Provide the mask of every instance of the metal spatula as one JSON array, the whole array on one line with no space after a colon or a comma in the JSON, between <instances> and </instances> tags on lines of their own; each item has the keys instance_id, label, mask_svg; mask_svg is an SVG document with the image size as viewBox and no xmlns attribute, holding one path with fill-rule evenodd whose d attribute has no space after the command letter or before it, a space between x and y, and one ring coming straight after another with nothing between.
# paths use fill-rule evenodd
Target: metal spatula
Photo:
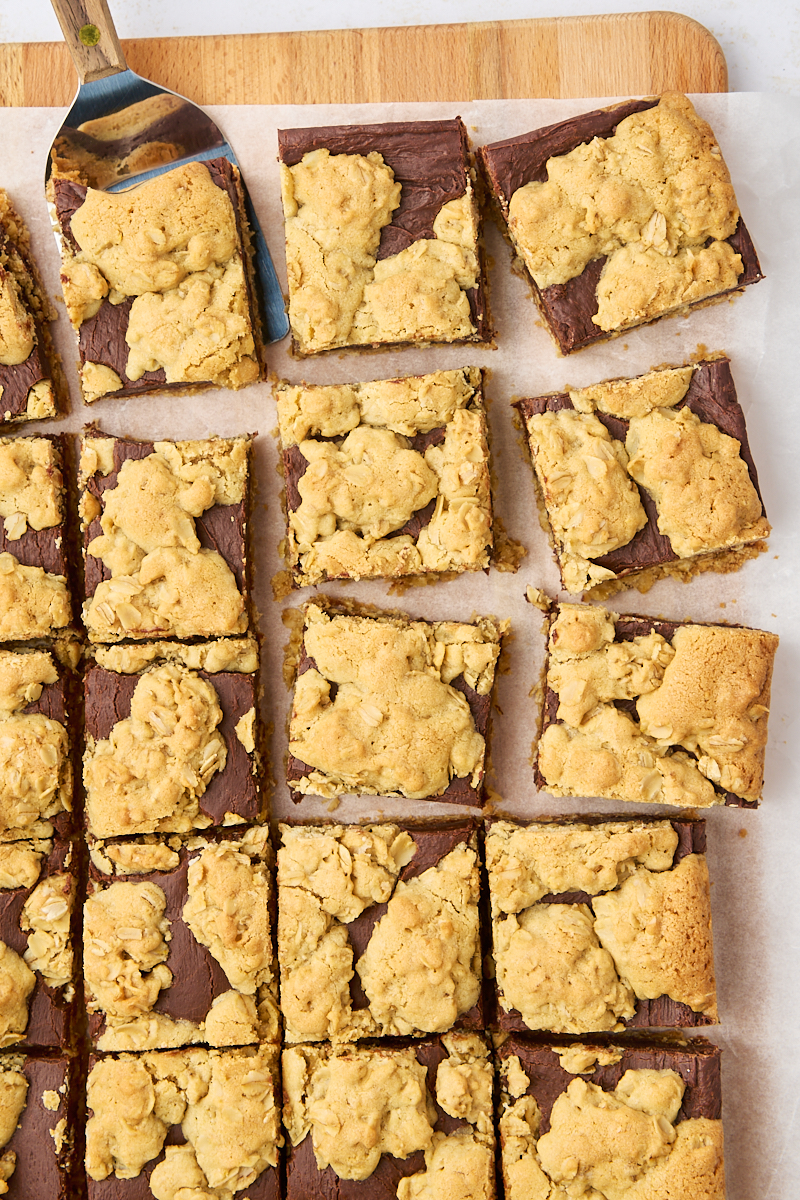
<instances>
[{"instance_id":1,"label":"metal spatula","mask_svg":"<svg viewBox=\"0 0 800 1200\"><path fill-rule=\"evenodd\" d=\"M93 187L113 192L121 191L183 163L223 157L238 166L234 153L221 130L197 104L135 74L127 65L105 0L51 0L79 75L79 85L74 102L52 146L45 176L49 179L54 158L72 163L79 162L81 173ZM256 268L263 294L266 342L274 342L287 335L289 327L280 286L260 225L245 189L249 222L253 236Z\"/></svg>"}]
</instances>

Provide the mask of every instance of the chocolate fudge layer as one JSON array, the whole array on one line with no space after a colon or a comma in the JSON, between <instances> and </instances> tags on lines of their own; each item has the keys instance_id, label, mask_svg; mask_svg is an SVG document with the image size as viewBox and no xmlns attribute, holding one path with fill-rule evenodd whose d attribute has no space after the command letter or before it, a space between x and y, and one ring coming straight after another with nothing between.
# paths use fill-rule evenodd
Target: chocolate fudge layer
<instances>
[{"instance_id":1,"label":"chocolate fudge layer","mask_svg":"<svg viewBox=\"0 0 800 1200\"><path fill-rule=\"evenodd\" d=\"M310 1196L334 1200L409 1200L422 1195L466 1195L478 1200L493 1200L495 1193L494 1136L492 1117L493 1072L486 1045L478 1034L452 1034L420 1043L362 1043L358 1047L334 1048L324 1045L291 1047L283 1052L284 1122L290 1142L287 1169L287 1200L305 1200Z\"/></svg>"},{"instance_id":2,"label":"chocolate fudge layer","mask_svg":"<svg viewBox=\"0 0 800 1200\"><path fill-rule=\"evenodd\" d=\"M550 627L543 720L536 765L537 785L556 795L580 795L696 807L722 804L755 808L761 798L772 670L778 639L773 633L741 627L667 622L640 617L619 616L596 606L556 605Z\"/></svg>"},{"instance_id":3,"label":"chocolate fudge layer","mask_svg":"<svg viewBox=\"0 0 800 1200\"><path fill-rule=\"evenodd\" d=\"M479 159L490 190L541 311L561 352L567 353L665 315L719 299L763 277L753 244L742 222L728 171L712 132L684 95L670 94L658 99L627 102L480 148Z\"/></svg>"},{"instance_id":4,"label":"chocolate fudge layer","mask_svg":"<svg viewBox=\"0 0 800 1200\"><path fill-rule=\"evenodd\" d=\"M646 1027L689 1027L714 1023L717 1015L711 934L710 890L705 854L705 823L701 821L595 821L513 823L493 820L487 830L486 851L496 973L497 1023L501 1029L534 1030L577 1034Z\"/></svg>"},{"instance_id":5,"label":"chocolate fudge layer","mask_svg":"<svg viewBox=\"0 0 800 1200\"><path fill-rule=\"evenodd\" d=\"M317 602L307 604L289 731L288 781L295 800L304 794L332 797L348 793L404 796L414 799L432 798L477 806L481 804L491 692L505 623L482 617L475 624L413 621L394 614L360 615L329 610Z\"/></svg>"},{"instance_id":6,"label":"chocolate fudge layer","mask_svg":"<svg viewBox=\"0 0 800 1200\"><path fill-rule=\"evenodd\" d=\"M0 843L32 838L68 835L72 827L73 768L71 755L70 716L75 710L73 691L68 671L60 666L53 655L44 650L0 651Z\"/></svg>"},{"instance_id":7,"label":"chocolate fudge layer","mask_svg":"<svg viewBox=\"0 0 800 1200\"><path fill-rule=\"evenodd\" d=\"M499 1049L502 1097L499 1127L505 1200L529 1200L565 1184L582 1192L637 1197L702 1196L708 1200L725 1200L719 1049L698 1038L681 1047L643 1042L629 1048L609 1043L601 1045L543 1042L513 1033Z\"/></svg>"},{"instance_id":8,"label":"chocolate fudge layer","mask_svg":"<svg viewBox=\"0 0 800 1200\"><path fill-rule=\"evenodd\" d=\"M84 758L85 823L92 839L156 832L187 832L238 821L259 821L265 816L258 775L261 767L261 736L257 710L257 648L253 639L227 639L192 646L164 643L97 648L85 675L85 714L87 747Z\"/></svg>"},{"instance_id":9,"label":"chocolate fudge layer","mask_svg":"<svg viewBox=\"0 0 800 1200\"><path fill-rule=\"evenodd\" d=\"M2 1053L0 1057L0 1177L7 1200L72 1200L82 1194L82 1181L75 1155L80 1136L78 1132L79 1103L78 1098L77 1060L46 1056L30 1058L18 1053Z\"/></svg>"},{"instance_id":10,"label":"chocolate fudge layer","mask_svg":"<svg viewBox=\"0 0 800 1200\"><path fill-rule=\"evenodd\" d=\"M487 341L491 337L479 245L480 220L473 187L474 175L466 131L459 117L452 120L278 130L286 236L290 320L296 352L303 355L343 347L439 342Z\"/></svg>"},{"instance_id":11,"label":"chocolate fudge layer","mask_svg":"<svg viewBox=\"0 0 800 1200\"><path fill-rule=\"evenodd\" d=\"M591 591L604 596L629 584L646 588L662 574L686 579L703 569L729 571L763 549L769 530L745 426L727 357L713 360L520 401L515 405L525 422L541 502L547 515L565 589L572 592Z\"/></svg>"},{"instance_id":12,"label":"chocolate fudge layer","mask_svg":"<svg viewBox=\"0 0 800 1200\"><path fill-rule=\"evenodd\" d=\"M77 931L74 916L77 865L73 850L67 845L44 838L0 844L0 1046L71 1048L76 1034L76 968L72 949Z\"/></svg>"},{"instance_id":13,"label":"chocolate fudge layer","mask_svg":"<svg viewBox=\"0 0 800 1200\"><path fill-rule=\"evenodd\" d=\"M51 418L57 416L66 390L50 332L50 324L56 317L40 278L32 256L29 232L4 190L0 188L0 425L30 420Z\"/></svg>"},{"instance_id":14,"label":"chocolate fudge layer","mask_svg":"<svg viewBox=\"0 0 800 1200\"><path fill-rule=\"evenodd\" d=\"M264 1045L222 1051L199 1049L153 1052L91 1058L87 1089L86 1169L89 1200L152 1200L153 1195L235 1195L243 1200L280 1200L278 1164L281 1144L277 1047Z\"/></svg>"},{"instance_id":15,"label":"chocolate fudge layer","mask_svg":"<svg viewBox=\"0 0 800 1200\"><path fill-rule=\"evenodd\" d=\"M249 518L251 437L150 443L88 432L81 444L79 485L81 526L84 550L84 622L92 641L116 641L124 638L217 637L246 632L249 619L249 570L247 550L247 522Z\"/></svg>"},{"instance_id":16,"label":"chocolate fudge layer","mask_svg":"<svg viewBox=\"0 0 800 1200\"><path fill-rule=\"evenodd\" d=\"M53 174L50 183L62 239L62 285L68 314L79 339L81 387L85 404L111 394L119 399L147 392L195 390L214 385L238 389L260 378L260 335L250 276L249 241L240 176L237 168L223 158L187 163L126 191L111 194Z\"/></svg>"},{"instance_id":17,"label":"chocolate fudge layer","mask_svg":"<svg viewBox=\"0 0 800 1200\"><path fill-rule=\"evenodd\" d=\"M387 577L486 569L493 542L487 431L480 370L468 369L353 385L309 386L279 385L277 396L288 518L288 551L296 587L338 578Z\"/></svg>"},{"instance_id":18,"label":"chocolate fudge layer","mask_svg":"<svg viewBox=\"0 0 800 1200\"><path fill-rule=\"evenodd\" d=\"M84 973L89 1036L102 1051L168 1048L198 1042L217 1047L276 1040L278 1035L277 986L273 941L274 919L268 827L214 836L99 844L91 849L88 895L84 907Z\"/></svg>"},{"instance_id":19,"label":"chocolate fudge layer","mask_svg":"<svg viewBox=\"0 0 800 1200\"><path fill-rule=\"evenodd\" d=\"M278 949L281 973L281 1003L288 1041L352 1040L374 1035L417 1035L484 1026L479 918L479 872L476 823L468 821L435 826L281 825L282 847L278 853Z\"/></svg>"}]
</instances>

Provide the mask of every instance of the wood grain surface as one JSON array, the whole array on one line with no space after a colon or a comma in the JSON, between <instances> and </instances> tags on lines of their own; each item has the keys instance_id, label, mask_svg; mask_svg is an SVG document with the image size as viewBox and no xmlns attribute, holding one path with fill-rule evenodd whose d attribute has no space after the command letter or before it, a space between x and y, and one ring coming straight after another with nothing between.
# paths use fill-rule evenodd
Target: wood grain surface
<instances>
[{"instance_id":1,"label":"wood grain surface","mask_svg":"<svg viewBox=\"0 0 800 1200\"><path fill-rule=\"evenodd\" d=\"M130 40L122 43L131 69L201 104L339 103L596 96L660 93L667 90L718 92L727 91L727 67L720 46L708 30L688 17L664 12L370 29ZM62 106L70 103L76 88L76 71L62 43L0 44L0 104L20 106Z\"/></svg>"}]
</instances>

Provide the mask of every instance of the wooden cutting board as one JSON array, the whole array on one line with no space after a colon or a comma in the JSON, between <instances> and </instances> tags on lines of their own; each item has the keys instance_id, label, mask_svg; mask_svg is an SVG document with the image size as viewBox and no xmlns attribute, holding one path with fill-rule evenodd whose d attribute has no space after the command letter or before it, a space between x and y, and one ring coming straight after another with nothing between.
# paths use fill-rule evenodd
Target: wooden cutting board
<instances>
[{"instance_id":1,"label":"wooden cutting board","mask_svg":"<svg viewBox=\"0 0 800 1200\"><path fill-rule=\"evenodd\" d=\"M709 31L690 18L670 11L593 16L371 29L129 40L123 43L129 66L139 73L202 104L340 103L597 96L660 93L664 91L726 92L728 72L721 48ZM77 84L74 68L63 43L0 44L0 104L20 106L64 106L71 102Z\"/></svg>"}]
</instances>

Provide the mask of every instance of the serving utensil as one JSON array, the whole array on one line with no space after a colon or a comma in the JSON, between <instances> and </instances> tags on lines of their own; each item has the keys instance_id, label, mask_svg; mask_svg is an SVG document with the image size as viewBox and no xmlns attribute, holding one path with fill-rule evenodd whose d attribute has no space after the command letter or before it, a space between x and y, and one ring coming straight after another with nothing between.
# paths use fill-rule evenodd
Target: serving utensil
<instances>
[{"instance_id":1,"label":"serving utensil","mask_svg":"<svg viewBox=\"0 0 800 1200\"><path fill-rule=\"evenodd\" d=\"M79 76L79 84L75 99L52 145L46 168L47 180L56 161L62 168L76 166L92 187L112 192L122 191L184 163L224 157L238 167L236 156L222 132L203 109L179 95L138 75L128 67L105 0L51 0ZM252 236L255 266L263 297L265 343L277 341L287 335L289 327L281 289L261 227L245 186L247 213Z\"/></svg>"}]
</instances>

